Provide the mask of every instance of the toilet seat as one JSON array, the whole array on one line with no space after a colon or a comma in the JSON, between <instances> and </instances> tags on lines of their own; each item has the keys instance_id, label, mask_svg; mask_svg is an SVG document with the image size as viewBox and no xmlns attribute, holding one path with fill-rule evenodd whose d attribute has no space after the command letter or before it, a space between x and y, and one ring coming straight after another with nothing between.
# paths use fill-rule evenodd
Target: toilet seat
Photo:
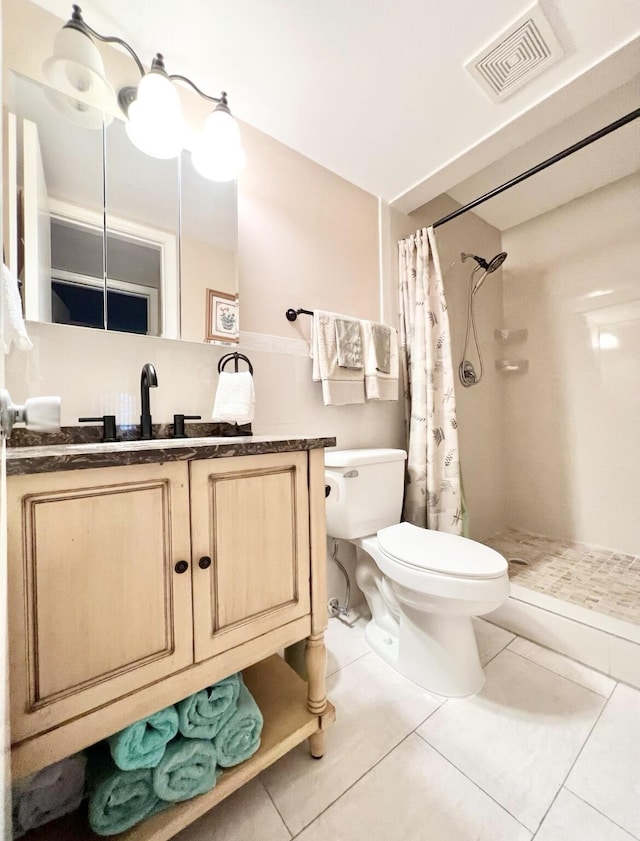
<instances>
[{"instance_id":1,"label":"toilet seat","mask_svg":"<svg viewBox=\"0 0 640 841\"><path fill-rule=\"evenodd\" d=\"M507 562L498 552L472 540L455 535L421 528L407 522L380 529L377 533L378 545L383 554L392 562L415 571L469 579L492 579L504 576L507 571Z\"/></svg>"}]
</instances>

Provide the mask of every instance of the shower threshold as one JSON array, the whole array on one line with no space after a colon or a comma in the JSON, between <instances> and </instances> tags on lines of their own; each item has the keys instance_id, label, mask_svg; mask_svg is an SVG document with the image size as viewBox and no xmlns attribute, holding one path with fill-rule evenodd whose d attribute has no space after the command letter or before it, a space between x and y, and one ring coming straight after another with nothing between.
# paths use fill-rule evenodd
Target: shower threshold
<instances>
[{"instance_id":1,"label":"shower threshold","mask_svg":"<svg viewBox=\"0 0 640 841\"><path fill-rule=\"evenodd\" d=\"M483 542L501 552L507 560L522 560L525 564L509 563L510 596L500 608L483 618L497 625L583 663L612 677L640 688L640 560L637 556L623 555L578 543L558 540L513 529L509 529Z\"/></svg>"},{"instance_id":2,"label":"shower threshold","mask_svg":"<svg viewBox=\"0 0 640 841\"><path fill-rule=\"evenodd\" d=\"M552 538L514 529L508 529L483 542L502 554L509 563L509 576L512 584L568 602L607 616L640 625L640 556L621 553L586 544Z\"/></svg>"}]
</instances>

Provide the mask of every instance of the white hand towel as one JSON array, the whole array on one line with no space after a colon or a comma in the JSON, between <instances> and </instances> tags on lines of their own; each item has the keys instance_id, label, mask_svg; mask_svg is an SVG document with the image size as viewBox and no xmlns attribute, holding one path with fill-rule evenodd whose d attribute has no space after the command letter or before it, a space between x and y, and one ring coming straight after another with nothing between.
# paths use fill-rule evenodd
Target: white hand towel
<instances>
[{"instance_id":1,"label":"white hand towel","mask_svg":"<svg viewBox=\"0 0 640 841\"><path fill-rule=\"evenodd\" d=\"M375 324L368 321L362 321L365 365L365 382L366 396L368 400L376 400L389 401L398 399L399 383L399 365L397 331L389 327L389 374L378 369L378 356L376 352L373 329Z\"/></svg>"},{"instance_id":2,"label":"white hand towel","mask_svg":"<svg viewBox=\"0 0 640 841\"><path fill-rule=\"evenodd\" d=\"M16 837L73 811L79 807L84 792L86 759L82 754L77 754L52 765L23 780L18 781L13 787L13 810L14 832Z\"/></svg>"},{"instance_id":3,"label":"white hand towel","mask_svg":"<svg viewBox=\"0 0 640 841\"><path fill-rule=\"evenodd\" d=\"M215 397L212 415L212 421L242 424L252 423L255 413L255 398L253 378L249 371L235 373L222 371L219 375L219 379Z\"/></svg>"},{"instance_id":4,"label":"white hand towel","mask_svg":"<svg viewBox=\"0 0 640 841\"><path fill-rule=\"evenodd\" d=\"M323 400L325 405L363 404L365 399L364 386L364 367L360 369L340 367L338 363L336 332L336 313L314 310L311 349L313 364L312 380L322 383Z\"/></svg>"},{"instance_id":5,"label":"white hand towel","mask_svg":"<svg viewBox=\"0 0 640 841\"><path fill-rule=\"evenodd\" d=\"M30 350L33 346L27 332L22 312L22 308L17 279L13 273L3 263L2 276L2 301L4 336L4 348L5 354L10 352L12 343L15 343L18 350Z\"/></svg>"}]
</instances>

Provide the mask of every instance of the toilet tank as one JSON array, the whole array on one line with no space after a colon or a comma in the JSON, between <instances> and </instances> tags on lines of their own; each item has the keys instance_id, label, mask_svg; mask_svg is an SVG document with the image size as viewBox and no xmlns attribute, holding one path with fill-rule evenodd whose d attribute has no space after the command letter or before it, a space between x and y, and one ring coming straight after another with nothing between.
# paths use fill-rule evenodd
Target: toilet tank
<instances>
[{"instance_id":1,"label":"toilet tank","mask_svg":"<svg viewBox=\"0 0 640 841\"><path fill-rule=\"evenodd\" d=\"M351 539L374 534L380 529L400 522L403 499L406 451L398 449L353 449L345 450L325 451L325 481L329 491L326 501L327 534L334 538Z\"/></svg>"}]
</instances>

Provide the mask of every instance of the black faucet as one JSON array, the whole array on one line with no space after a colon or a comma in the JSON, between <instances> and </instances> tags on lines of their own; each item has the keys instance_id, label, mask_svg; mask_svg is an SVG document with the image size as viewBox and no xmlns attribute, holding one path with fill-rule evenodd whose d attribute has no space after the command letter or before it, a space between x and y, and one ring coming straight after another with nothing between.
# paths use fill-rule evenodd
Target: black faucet
<instances>
[{"instance_id":1,"label":"black faucet","mask_svg":"<svg viewBox=\"0 0 640 841\"><path fill-rule=\"evenodd\" d=\"M152 419L150 411L150 400L149 389L158 386L156 370L152 364L147 363L142 367L141 378L141 410L140 423L141 433L140 438L144 440L152 439Z\"/></svg>"}]
</instances>

